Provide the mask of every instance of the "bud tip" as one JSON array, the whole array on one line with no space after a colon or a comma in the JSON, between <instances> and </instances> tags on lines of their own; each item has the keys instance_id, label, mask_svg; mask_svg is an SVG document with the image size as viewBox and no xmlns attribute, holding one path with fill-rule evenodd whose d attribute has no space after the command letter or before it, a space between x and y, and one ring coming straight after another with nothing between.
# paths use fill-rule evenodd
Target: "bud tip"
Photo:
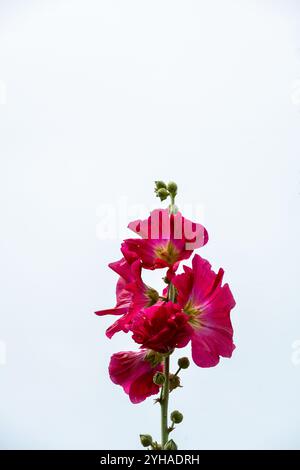
<instances>
[{"instance_id":1,"label":"bud tip","mask_svg":"<svg viewBox=\"0 0 300 470\"><path fill-rule=\"evenodd\" d=\"M147 434L143 435L145 434L140 434L140 441L143 447L147 447L151 446L152 442L152 436Z\"/></svg>"}]
</instances>

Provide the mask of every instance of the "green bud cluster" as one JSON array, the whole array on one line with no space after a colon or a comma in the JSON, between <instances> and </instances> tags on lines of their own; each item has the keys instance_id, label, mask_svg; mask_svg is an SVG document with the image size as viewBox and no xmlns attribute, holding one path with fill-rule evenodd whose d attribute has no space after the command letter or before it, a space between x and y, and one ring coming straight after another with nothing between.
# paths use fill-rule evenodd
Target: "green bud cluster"
<instances>
[{"instance_id":1,"label":"green bud cluster","mask_svg":"<svg viewBox=\"0 0 300 470\"><path fill-rule=\"evenodd\" d=\"M171 181L167 185L165 182L161 181L155 181L155 190L156 196L160 198L161 201L164 201L166 199L170 196L173 204L176 195L177 193L177 185L176 183Z\"/></svg>"}]
</instances>

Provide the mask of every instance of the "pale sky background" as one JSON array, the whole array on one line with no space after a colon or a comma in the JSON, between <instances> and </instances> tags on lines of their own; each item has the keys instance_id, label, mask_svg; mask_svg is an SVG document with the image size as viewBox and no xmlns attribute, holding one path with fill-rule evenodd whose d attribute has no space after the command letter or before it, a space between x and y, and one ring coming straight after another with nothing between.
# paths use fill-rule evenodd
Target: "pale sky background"
<instances>
[{"instance_id":1,"label":"pale sky background","mask_svg":"<svg viewBox=\"0 0 300 470\"><path fill-rule=\"evenodd\" d=\"M174 179L179 185L178 206L187 206L186 215L191 216L195 207L201 208L199 222L204 223L210 234L210 243L199 252L211 261L215 270L222 266L238 304L232 314L237 348L231 360L222 360L218 367L206 370L193 366L182 375L184 388L172 394L170 409L178 408L185 416L173 435L180 449L300 449L300 302L299 298L300 180L299 142L300 106L300 2L289 0L261 1L171 1L21 0L0 0L0 252L0 448L5 449L139 449L138 434L144 432L159 438L159 408L150 400L133 406L121 388L111 383L106 369L112 352L136 348L128 335L117 335L110 342L103 333L112 320L94 317L93 310L114 306L116 277L105 265L119 258L120 237L130 235L124 228L139 204L145 217L149 208L160 204L153 196L153 179ZM162 272L146 276L157 286ZM104 214L110 226L104 238Z\"/></svg>"}]
</instances>

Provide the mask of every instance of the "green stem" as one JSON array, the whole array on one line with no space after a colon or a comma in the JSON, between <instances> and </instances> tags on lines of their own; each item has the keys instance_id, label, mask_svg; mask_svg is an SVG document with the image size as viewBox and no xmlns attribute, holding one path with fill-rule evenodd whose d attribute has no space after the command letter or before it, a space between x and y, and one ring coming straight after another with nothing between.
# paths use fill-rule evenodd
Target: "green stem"
<instances>
[{"instance_id":1,"label":"green stem","mask_svg":"<svg viewBox=\"0 0 300 470\"><path fill-rule=\"evenodd\" d=\"M175 196L171 194L170 195L171 203L169 207L169 213L171 214L175 214L177 212L175 204Z\"/></svg>"},{"instance_id":2,"label":"green stem","mask_svg":"<svg viewBox=\"0 0 300 470\"><path fill-rule=\"evenodd\" d=\"M161 444L163 449L168 440L170 430L168 424L168 410L170 387L169 383L170 367L170 354L164 358L164 367L165 381L163 386L161 400L160 399L161 411ZM175 302L176 295L176 291L174 285L170 282L168 290L168 300Z\"/></svg>"},{"instance_id":3,"label":"green stem","mask_svg":"<svg viewBox=\"0 0 300 470\"><path fill-rule=\"evenodd\" d=\"M167 443L169 434L168 423L168 413L169 391L169 382L170 360L170 356L167 356L164 360L164 364L165 382L163 388L163 390L161 402L161 434L162 448L163 450L165 444Z\"/></svg>"}]
</instances>

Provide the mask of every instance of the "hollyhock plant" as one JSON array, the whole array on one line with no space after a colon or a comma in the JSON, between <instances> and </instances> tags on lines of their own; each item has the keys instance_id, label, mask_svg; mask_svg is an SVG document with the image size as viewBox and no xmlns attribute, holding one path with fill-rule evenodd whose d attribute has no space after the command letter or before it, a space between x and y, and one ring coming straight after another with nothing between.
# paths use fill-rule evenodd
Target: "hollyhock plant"
<instances>
[{"instance_id":1,"label":"hollyhock plant","mask_svg":"<svg viewBox=\"0 0 300 470\"><path fill-rule=\"evenodd\" d=\"M171 373L170 360L174 351L190 344L192 359L196 365L203 368L216 366L221 357L230 358L235 347L233 343L233 330L229 314L236 304L228 284L222 285L224 272L222 268L216 274L212 269L210 263L197 254L193 256L191 267L183 264L183 273L178 273L181 261L189 259L194 250L205 245L209 239L206 229L200 224L192 222L182 216L175 204L177 185L172 182L167 185L162 181L155 181L155 192L161 201L170 198L169 208L153 210L147 219L130 222L128 227L140 238L125 239L121 246L122 259L108 265L118 276L116 288L116 306L112 308L95 312L99 316L111 315L119 317L107 330L106 334L110 339L117 332L130 333L134 342L140 347L139 351L125 351L112 354L109 366L109 374L112 382L121 386L134 404L140 403L150 396L157 395L154 403L159 403L161 410L161 440L155 440L148 434L140 434L141 445L156 450L169 450L178 449L170 435L176 425L182 422L184 416L177 409L168 415L169 393L181 386L180 372L190 366L189 357L181 357L178 361L178 367L175 373ZM142 278L143 269L155 270L166 268L164 279L165 285L160 294L153 288L145 284Z\"/></svg>"}]
</instances>

